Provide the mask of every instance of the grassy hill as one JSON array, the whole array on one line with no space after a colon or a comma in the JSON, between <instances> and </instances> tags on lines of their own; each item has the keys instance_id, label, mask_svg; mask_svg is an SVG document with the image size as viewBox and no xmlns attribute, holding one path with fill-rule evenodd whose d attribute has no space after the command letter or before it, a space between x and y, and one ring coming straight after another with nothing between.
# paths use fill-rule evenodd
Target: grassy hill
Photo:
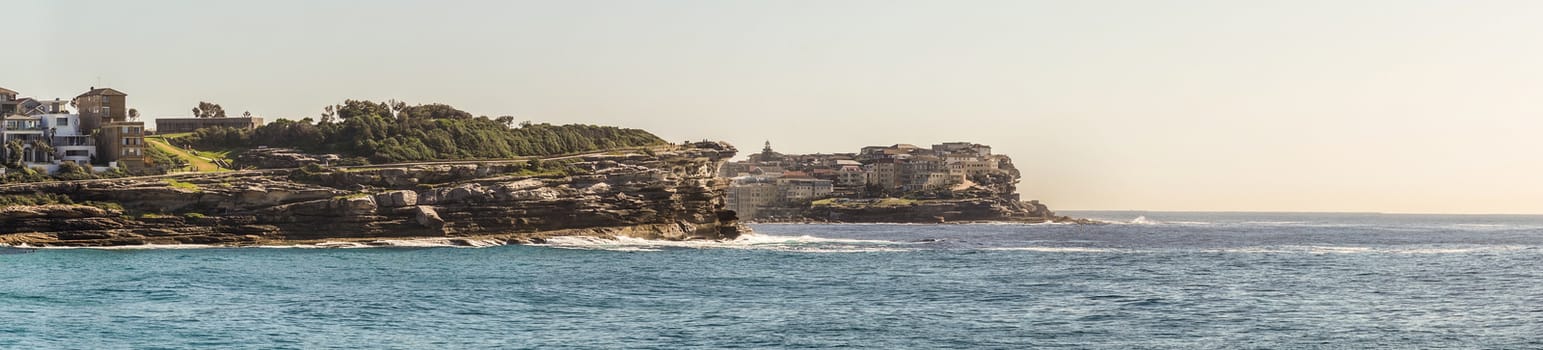
<instances>
[{"instance_id":1,"label":"grassy hill","mask_svg":"<svg viewBox=\"0 0 1543 350\"><path fill-rule=\"evenodd\" d=\"M457 159L494 159L562 154L616 148L666 144L664 140L644 130L588 125L515 124L512 117L489 118L485 116L477 117L448 105L436 104L414 106L350 100L323 115L319 121L308 118L297 121L279 120L253 130L226 128L200 129L181 140L201 149L246 149L260 147L295 148L310 152L338 154L355 162L380 163Z\"/></svg>"}]
</instances>

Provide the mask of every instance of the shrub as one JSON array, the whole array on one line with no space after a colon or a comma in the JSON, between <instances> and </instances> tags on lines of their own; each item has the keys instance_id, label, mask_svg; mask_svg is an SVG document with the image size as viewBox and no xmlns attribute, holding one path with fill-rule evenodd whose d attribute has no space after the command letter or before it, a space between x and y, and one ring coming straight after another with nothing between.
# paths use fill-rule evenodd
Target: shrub
<instances>
[{"instance_id":1,"label":"shrub","mask_svg":"<svg viewBox=\"0 0 1543 350\"><path fill-rule=\"evenodd\" d=\"M96 178L89 170L73 162L66 161L61 163L57 172L54 177L61 180L79 180L92 179Z\"/></svg>"}]
</instances>

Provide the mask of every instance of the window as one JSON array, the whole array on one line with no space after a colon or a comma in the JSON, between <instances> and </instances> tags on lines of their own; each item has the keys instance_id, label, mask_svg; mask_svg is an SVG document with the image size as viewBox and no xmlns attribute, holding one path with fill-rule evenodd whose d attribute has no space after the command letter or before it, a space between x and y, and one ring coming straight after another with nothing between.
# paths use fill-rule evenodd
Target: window
<instances>
[{"instance_id":1,"label":"window","mask_svg":"<svg viewBox=\"0 0 1543 350\"><path fill-rule=\"evenodd\" d=\"M69 120L70 119L61 117L62 118L57 118L56 121L57 126L68 126L69 124Z\"/></svg>"}]
</instances>

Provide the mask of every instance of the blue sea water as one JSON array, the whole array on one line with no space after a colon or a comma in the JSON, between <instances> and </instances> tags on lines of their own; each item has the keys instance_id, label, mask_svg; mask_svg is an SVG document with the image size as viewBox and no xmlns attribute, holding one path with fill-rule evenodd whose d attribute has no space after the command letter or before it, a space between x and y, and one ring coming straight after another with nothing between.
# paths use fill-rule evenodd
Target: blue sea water
<instances>
[{"instance_id":1,"label":"blue sea water","mask_svg":"<svg viewBox=\"0 0 1543 350\"><path fill-rule=\"evenodd\" d=\"M685 349L767 348L976 349L1068 348L1083 349L1543 348L1543 217L1316 214L1071 212L1116 223L1101 225L757 225L758 234L729 243L567 239L545 246L379 248L357 249L62 249L0 255L0 349L563 349L574 348Z\"/></svg>"}]
</instances>

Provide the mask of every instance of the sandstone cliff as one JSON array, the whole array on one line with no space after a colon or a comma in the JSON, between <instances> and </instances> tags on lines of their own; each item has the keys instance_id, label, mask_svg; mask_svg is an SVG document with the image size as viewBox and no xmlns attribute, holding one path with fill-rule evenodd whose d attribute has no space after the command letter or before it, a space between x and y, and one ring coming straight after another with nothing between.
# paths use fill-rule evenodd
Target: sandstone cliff
<instances>
[{"instance_id":1,"label":"sandstone cliff","mask_svg":"<svg viewBox=\"0 0 1543 350\"><path fill-rule=\"evenodd\" d=\"M1027 223L1058 222L1086 223L1086 221L1057 215L1044 205L1036 201L1022 202L993 197L985 198L909 200L899 199L853 200L817 204L798 212L793 221L842 222L851 223L939 223L962 222L1023 222Z\"/></svg>"},{"instance_id":2,"label":"sandstone cliff","mask_svg":"<svg viewBox=\"0 0 1543 350\"><path fill-rule=\"evenodd\" d=\"M10 203L31 202L0 208L0 244L42 246L94 246L164 244L265 245L350 241L368 243L388 239L437 237L459 244L489 241L534 244L554 235L626 236L653 239L726 239L738 236L742 229L733 213L722 208L727 181L714 176L714 170L736 151L725 143L700 143L684 147L534 161L474 162L367 167L279 169L138 178L26 184L0 186L0 198Z\"/></svg>"}]
</instances>

